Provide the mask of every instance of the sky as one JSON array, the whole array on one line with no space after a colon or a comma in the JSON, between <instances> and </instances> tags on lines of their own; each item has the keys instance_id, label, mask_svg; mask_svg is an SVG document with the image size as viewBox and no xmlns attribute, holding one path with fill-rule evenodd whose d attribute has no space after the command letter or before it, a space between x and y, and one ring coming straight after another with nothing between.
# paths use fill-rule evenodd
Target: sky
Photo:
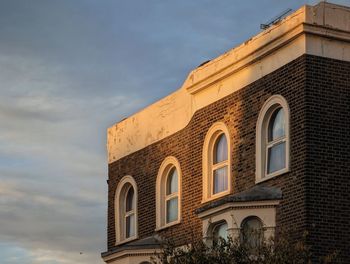
<instances>
[{"instance_id":1,"label":"sky","mask_svg":"<svg viewBox=\"0 0 350 264\"><path fill-rule=\"evenodd\" d=\"M315 4L313 0L261 0L257 1L215 0L36 0L0 0L0 263L7 264L101 264L100 253L106 250L107 177L106 128L181 87L189 72L203 62L216 57L260 32L260 24L266 22L287 8L297 9L304 4ZM334 3L350 5L350 0L334 1Z\"/></svg>"}]
</instances>

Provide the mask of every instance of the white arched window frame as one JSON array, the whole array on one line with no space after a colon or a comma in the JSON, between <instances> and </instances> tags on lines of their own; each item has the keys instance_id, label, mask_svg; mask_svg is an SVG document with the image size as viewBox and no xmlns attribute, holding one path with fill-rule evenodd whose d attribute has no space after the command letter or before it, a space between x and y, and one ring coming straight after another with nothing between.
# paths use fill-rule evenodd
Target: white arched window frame
<instances>
[{"instance_id":1,"label":"white arched window frame","mask_svg":"<svg viewBox=\"0 0 350 264\"><path fill-rule=\"evenodd\" d=\"M259 114L256 129L256 183L264 181L285 173L290 170L290 112L288 104L286 100L280 95L274 95L267 100L264 104ZM274 146L280 144L284 144L284 151L283 155L284 161L284 167L275 171L271 173L267 170L269 159L268 151ZM284 127L284 135L281 136L274 140L269 139L269 125L272 120L272 116L280 109L283 109Z\"/></svg>"},{"instance_id":2,"label":"white arched window frame","mask_svg":"<svg viewBox=\"0 0 350 264\"><path fill-rule=\"evenodd\" d=\"M203 170L203 193L202 202L206 202L226 195L232 193L232 184L231 161L231 142L228 129L224 122L217 122L212 125L209 129L206 136L204 141L203 152L203 156L202 158L203 162L202 166ZM222 135L224 135L227 143L226 149L227 153L226 160L221 161L217 163L214 161L215 149L215 145ZM226 175L227 187L223 190L219 192L215 193L214 188L214 173L218 170L226 167Z\"/></svg>"},{"instance_id":3,"label":"white arched window frame","mask_svg":"<svg viewBox=\"0 0 350 264\"><path fill-rule=\"evenodd\" d=\"M124 243L138 238L138 210L137 206L138 202L138 192L137 185L133 177L128 175L123 177L118 184L115 195L115 220L116 240L116 244ZM127 207L128 199L128 194L133 191L132 203ZM127 221L131 226L129 230L127 230ZM129 231L132 230L132 232Z\"/></svg>"},{"instance_id":4,"label":"white arched window frame","mask_svg":"<svg viewBox=\"0 0 350 264\"><path fill-rule=\"evenodd\" d=\"M175 157L171 156L165 159L162 163L159 169L157 177L156 188L156 230L158 230L172 226L181 222L181 204L182 182L182 175L180 165L178 160ZM167 209L168 211L167 205L172 201L177 201L177 218L171 220L173 221L168 221L167 214L168 214ZM170 178L169 178L176 169L177 177L177 190L169 192L167 192L167 189Z\"/></svg>"}]
</instances>

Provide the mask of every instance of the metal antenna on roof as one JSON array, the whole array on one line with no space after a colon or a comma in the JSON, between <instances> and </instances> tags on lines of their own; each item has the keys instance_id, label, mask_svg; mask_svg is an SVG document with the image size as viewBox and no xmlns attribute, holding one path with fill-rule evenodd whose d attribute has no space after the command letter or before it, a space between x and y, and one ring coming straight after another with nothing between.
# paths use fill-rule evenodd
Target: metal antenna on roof
<instances>
[{"instance_id":1,"label":"metal antenna on roof","mask_svg":"<svg viewBox=\"0 0 350 264\"><path fill-rule=\"evenodd\" d=\"M264 30L277 23L288 14L293 10L289 8L287 9L269 21L267 23L263 24L260 25L260 28Z\"/></svg>"}]
</instances>

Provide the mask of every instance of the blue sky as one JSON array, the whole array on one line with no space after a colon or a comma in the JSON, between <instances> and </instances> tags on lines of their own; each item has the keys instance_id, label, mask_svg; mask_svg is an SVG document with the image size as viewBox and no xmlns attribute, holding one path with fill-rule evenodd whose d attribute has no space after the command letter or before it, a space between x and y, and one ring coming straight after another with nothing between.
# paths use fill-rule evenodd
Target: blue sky
<instances>
[{"instance_id":1,"label":"blue sky","mask_svg":"<svg viewBox=\"0 0 350 264\"><path fill-rule=\"evenodd\" d=\"M312 4L316 1L284 0L237 1L221 0L172 1L166 0L49 0L0 0L0 188L0 263L45 264L92 264L101 263L100 252L106 250L107 161L105 148L107 127L175 90L181 86L190 70L207 60L215 57L239 44L259 32L259 25L287 8L296 9L306 3ZM332 2L350 5L350 0Z\"/></svg>"}]
</instances>

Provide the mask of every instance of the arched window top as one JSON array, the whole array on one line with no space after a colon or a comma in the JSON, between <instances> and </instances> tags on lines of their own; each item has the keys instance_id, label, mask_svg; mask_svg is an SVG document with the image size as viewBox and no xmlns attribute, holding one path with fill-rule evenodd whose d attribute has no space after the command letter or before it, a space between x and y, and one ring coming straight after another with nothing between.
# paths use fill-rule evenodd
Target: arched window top
<instances>
[{"instance_id":1,"label":"arched window top","mask_svg":"<svg viewBox=\"0 0 350 264\"><path fill-rule=\"evenodd\" d=\"M259 114L256 129L256 182L264 181L289 171L289 165L290 155L289 151L290 141L289 131L290 121L290 110L287 101L280 95L274 95L265 102Z\"/></svg>"},{"instance_id":2,"label":"arched window top","mask_svg":"<svg viewBox=\"0 0 350 264\"><path fill-rule=\"evenodd\" d=\"M167 179L166 190L167 188L166 194L169 195L173 194L178 192L178 173L176 168L175 166L171 168L168 174Z\"/></svg>"},{"instance_id":3,"label":"arched window top","mask_svg":"<svg viewBox=\"0 0 350 264\"><path fill-rule=\"evenodd\" d=\"M138 233L137 204L137 185L135 181L132 177L128 175L123 177L118 184L115 194L115 222L116 240L116 244L123 243L137 238Z\"/></svg>"},{"instance_id":4,"label":"arched window top","mask_svg":"<svg viewBox=\"0 0 350 264\"><path fill-rule=\"evenodd\" d=\"M262 221L256 216L248 216L242 221L241 228L247 230L245 231L254 230L258 230L262 228L263 226Z\"/></svg>"},{"instance_id":5,"label":"arched window top","mask_svg":"<svg viewBox=\"0 0 350 264\"><path fill-rule=\"evenodd\" d=\"M263 240L264 236L263 229L263 224L259 217L254 216L250 216L248 217L242 221L241 230L241 239L243 243L251 249L255 249L260 246Z\"/></svg>"},{"instance_id":6,"label":"arched window top","mask_svg":"<svg viewBox=\"0 0 350 264\"><path fill-rule=\"evenodd\" d=\"M229 194L232 188L231 177L231 161L230 138L227 126L222 122L217 122L210 127L204 140L203 153L203 202L205 202Z\"/></svg>"},{"instance_id":7,"label":"arched window top","mask_svg":"<svg viewBox=\"0 0 350 264\"><path fill-rule=\"evenodd\" d=\"M227 228L228 230L228 225L226 221L219 223L214 225L212 232L213 242L214 243L216 243L221 239L219 238L226 239L228 238L228 233Z\"/></svg>"},{"instance_id":8,"label":"arched window top","mask_svg":"<svg viewBox=\"0 0 350 264\"><path fill-rule=\"evenodd\" d=\"M214 145L213 156L213 163L215 164L219 163L228 159L228 149L227 140L225 134L226 133L221 133L216 140Z\"/></svg>"},{"instance_id":9,"label":"arched window top","mask_svg":"<svg viewBox=\"0 0 350 264\"><path fill-rule=\"evenodd\" d=\"M279 108L275 109L271 116L268 126L268 142L271 142L275 140L285 136L285 115L284 111L282 107L277 107Z\"/></svg>"},{"instance_id":10,"label":"arched window top","mask_svg":"<svg viewBox=\"0 0 350 264\"><path fill-rule=\"evenodd\" d=\"M130 186L127 191L126 200L126 204L125 209L126 207L126 212L132 211L134 208L134 190L132 186L130 184Z\"/></svg>"},{"instance_id":11,"label":"arched window top","mask_svg":"<svg viewBox=\"0 0 350 264\"><path fill-rule=\"evenodd\" d=\"M177 159L172 156L168 156L162 163L159 169L157 178L156 189L156 230L157 230L179 223L181 220L181 170L180 165Z\"/></svg>"}]
</instances>

